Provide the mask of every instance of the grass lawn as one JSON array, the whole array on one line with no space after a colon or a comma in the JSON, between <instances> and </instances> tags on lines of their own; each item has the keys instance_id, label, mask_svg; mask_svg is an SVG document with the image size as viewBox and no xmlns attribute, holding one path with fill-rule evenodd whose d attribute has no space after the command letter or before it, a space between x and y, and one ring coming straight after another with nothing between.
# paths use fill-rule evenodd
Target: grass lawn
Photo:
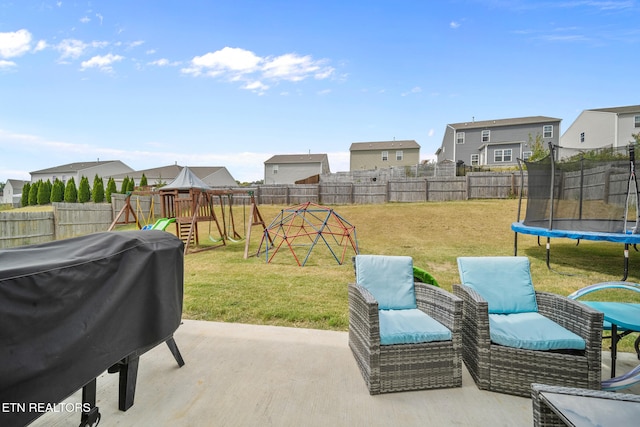
<instances>
[{"instance_id":1,"label":"grass lawn","mask_svg":"<svg viewBox=\"0 0 640 427\"><path fill-rule=\"evenodd\" d=\"M262 236L262 226L254 226L250 242L249 259L243 259L245 242L230 243L225 247L188 254L185 259L185 284L184 317L191 319L300 327L346 331L348 327L347 284L355 279L350 258L353 252L348 252L343 266L337 263L326 247L317 244L304 267L299 267L290 253L282 248L270 263L266 263L265 252L256 255ZM348 205L332 206L343 218L355 225L360 253L413 256L414 264L434 274L442 287L448 290L459 281L456 260L458 256L514 255L514 235L509 225L517 219L518 200L475 200L455 202L395 203L379 205ZM528 256L531 261L535 289L566 295L582 287L599 282L621 280L623 272L623 244L582 242L565 239L553 239L551 245L552 272L546 266L545 240L540 247L535 236L518 235L518 254ZM640 255L631 249L628 281L640 282ZM262 205L258 208L268 226L285 206ZM200 223L200 242L202 246L212 245L208 223ZM236 229L244 236L243 215L249 215L236 207ZM599 297L615 300L629 296L613 292ZM619 349L630 351L633 335L624 340Z\"/></svg>"}]
</instances>

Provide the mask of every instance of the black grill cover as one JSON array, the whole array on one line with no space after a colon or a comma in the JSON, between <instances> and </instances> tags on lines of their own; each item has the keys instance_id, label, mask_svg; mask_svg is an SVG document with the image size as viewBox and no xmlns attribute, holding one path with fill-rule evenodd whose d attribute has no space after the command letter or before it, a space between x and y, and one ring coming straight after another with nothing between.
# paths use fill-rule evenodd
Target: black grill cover
<instances>
[{"instance_id":1,"label":"black grill cover","mask_svg":"<svg viewBox=\"0 0 640 427\"><path fill-rule=\"evenodd\" d=\"M154 346L170 338L180 324L182 311L184 270L182 241L173 235L162 231L139 231L98 233L76 238L0 251L0 406L0 426L24 425L41 414L29 411L29 404L58 403L98 376L109 367L137 350ZM7 411L7 403L13 405L13 410Z\"/></svg>"}]
</instances>

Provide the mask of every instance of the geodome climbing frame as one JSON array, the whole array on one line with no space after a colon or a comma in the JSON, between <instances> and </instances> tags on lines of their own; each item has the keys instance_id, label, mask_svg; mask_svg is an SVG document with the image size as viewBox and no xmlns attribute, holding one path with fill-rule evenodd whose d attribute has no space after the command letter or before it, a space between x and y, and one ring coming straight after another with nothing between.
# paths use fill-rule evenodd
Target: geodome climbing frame
<instances>
[{"instance_id":1,"label":"geodome climbing frame","mask_svg":"<svg viewBox=\"0 0 640 427\"><path fill-rule=\"evenodd\" d=\"M331 208L308 202L303 204L283 209L280 213L265 230L260 244L259 253L264 243L267 263L270 263L282 248L288 248L299 266L304 266L317 243L325 245L338 264L343 264L347 252L350 248L358 255L358 249L355 226L351 224Z\"/></svg>"}]
</instances>

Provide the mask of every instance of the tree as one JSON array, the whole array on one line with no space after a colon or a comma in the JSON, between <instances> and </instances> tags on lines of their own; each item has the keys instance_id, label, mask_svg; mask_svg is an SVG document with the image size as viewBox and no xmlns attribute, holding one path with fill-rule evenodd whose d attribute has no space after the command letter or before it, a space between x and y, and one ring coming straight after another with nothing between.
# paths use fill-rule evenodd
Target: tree
<instances>
[{"instance_id":1,"label":"tree","mask_svg":"<svg viewBox=\"0 0 640 427\"><path fill-rule=\"evenodd\" d=\"M117 193L117 190L115 180L111 177L110 177L107 184L106 193L106 199L107 203L111 203L111 195Z\"/></svg>"},{"instance_id":2,"label":"tree","mask_svg":"<svg viewBox=\"0 0 640 427\"><path fill-rule=\"evenodd\" d=\"M135 188L135 181L133 178L129 180L127 189L127 193L133 192Z\"/></svg>"},{"instance_id":3,"label":"tree","mask_svg":"<svg viewBox=\"0 0 640 427\"><path fill-rule=\"evenodd\" d=\"M545 146L542 135L538 133L535 138L535 141L529 133L529 139L528 143L531 148L531 156L526 160L531 161L537 161L542 159L549 155L549 149Z\"/></svg>"},{"instance_id":4,"label":"tree","mask_svg":"<svg viewBox=\"0 0 640 427\"><path fill-rule=\"evenodd\" d=\"M57 202L61 202L64 200L64 196L65 188L64 184L60 179L56 178L53 184L51 194L51 198L50 200L52 203Z\"/></svg>"},{"instance_id":5,"label":"tree","mask_svg":"<svg viewBox=\"0 0 640 427\"><path fill-rule=\"evenodd\" d=\"M22 189L21 202L21 206L24 207L28 206L29 202L29 196L31 184L27 182L25 184Z\"/></svg>"},{"instance_id":6,"label":"tree","mask_svg":"<svg viewBox=\"0 0 640 427\"><path fill-rule=\"evenodd\" d=\"M51 183L49 179L45 182L41 182L38 187L37 200L37 205L42 205L49 204L51 200Z\"/></svg>"},{"instance_id":7,"label":"tree","mask_svg":"<svg viewBox=\"0 0 640 427\"><path fill-rule=\"evenodd\" d=\"M147 179L144 173L143 173L139 184L141 187L146 186L148 185L147 180Z\"/></svg>"},{"instance_id":8,"label":"tree","mask_svg":"<svg viewBox=\"0 0 640 427\"><path fill-rule=\"evenodd\" d=\"M128 189L129 183L129 178L127 175L123 180L122 184L121 191L122 194L126 194Z\"/></svg>"},{"instance_id":9,"label":"tree","mask_svg":"<svg viewBox=\"0 0 640 427\"><path fill-rule=\"evenodd\" d=\"M101 178L96 174L93 185L92 194L93 201L96 203L103 203L105 198L105 195L103 179Z\"/></svg>"},{"instance_id":10,"label":"tree","mask_svg":"<svg viewBox=\"0 0 640 427\"><path fill-rule=\"evenodd\" d=\"M85 203L90 201L91 197L91 190L90 190L88 178L84 176L82 176L80 180L79 186L78 189L78 202L81 203Z\"/></svg>"},{"instance_id":11,"label":"tree","mask_svg":"<svg viewBox=\"0 0 640 427\"><path fill-rule=\"evenodd\" d=\"M41 180L38 181L32 184L29 193L28 204L29 206L33 206L37 205L37 196L39 188L42 182Z\"/></svg>"},{"instance_id":12,"label":"tree","mask_svg":"<svg viewBox=\"0 0 640 427\"><path fill-rule=\"evenodd\" d=\"M64 197L64 201L68 203L76 203L78 197L77 190L74 178L72 176L67 182L65 189Z\"/></svg>"}]
</instances>

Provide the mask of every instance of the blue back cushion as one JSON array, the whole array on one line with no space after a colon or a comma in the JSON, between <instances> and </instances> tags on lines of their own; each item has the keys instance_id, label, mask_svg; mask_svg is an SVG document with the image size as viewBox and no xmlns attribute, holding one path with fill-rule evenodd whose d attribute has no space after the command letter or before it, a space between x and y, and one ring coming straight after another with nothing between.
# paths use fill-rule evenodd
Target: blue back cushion
<instances>
[{"instance_id":1,"label":"blue back cushion","mask_svg":"<svg viewBox=\"0 0 640 427\"><path fill-rule=\"evenodd\" d=\"M528 257L504 256L506 257L458 257L458 265L461 283L472 288L482 296L488 303L489 313L503 314L529 312L537 312L538 308L530 272L530 266Z\"/></svg>"},{"instance_id":2,"label":"blue back cushion","mask_svg":"<svg viewBox=\"0 0 640 427\"><path fill-rule=\"evenodd\" d=\"M392 309L396 310L417 308L414 288L413 267L412 258L407 256L358 255L355 259L356 282L368 290L374 297L378 303L378 308L382 310Z\"/></svg>"}]
</instances>

